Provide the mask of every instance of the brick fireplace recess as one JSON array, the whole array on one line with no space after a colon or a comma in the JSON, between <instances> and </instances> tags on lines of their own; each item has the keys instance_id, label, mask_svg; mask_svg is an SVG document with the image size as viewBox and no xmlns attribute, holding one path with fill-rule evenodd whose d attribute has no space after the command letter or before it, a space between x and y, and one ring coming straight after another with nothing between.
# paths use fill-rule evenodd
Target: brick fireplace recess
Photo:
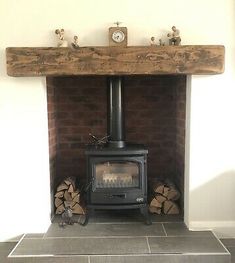
<instances>
[{"instance_id":1,"label":"brick fireplace recess","mask_svg":"<svg viewBox=\"0 0 235 263\"><path fill-rule=\"evenodd\" d=\"M80 183L86 182L86 166L85 151L90 140L90 133L100 138L107 134L107 76L122 76L125 84L124 94L125 138L127 142L140 143L145 145L147 150L142 149L144 158L148 155L146 180L150 181L159 178L169 178L177 185L181 193L180 206L183 215L184 198L185 137L186 99L186 75L199 74L218 74L223 72L224 66L224 46L170 46L166 47L127 47L123 48L99 47L89 47L72 50L68 48L7 48L7 69L8 75L17 77L22 76L47 76L48 119L51 186L52 218L54 215L54 195L56 186L66 177L75 176ZM122 198L126 195L121 193L117 198Z\"/></svg>"},{"instance_id":2,"label":"brick fireplace recess","mask_svg":"<svg viewBox=\"0 0 235 263\"><path fill-rule=\"evenodd\" d=\"M146 77L138 76L128 76L124 78L125 86L124 94L125 106L125 120L126 126L125 133L127 142L140 143L144 144L148 150L148 180L159 178L169 178L175 182L182 193L181 202L181 206L183 209L184 175L184 160L185 126L186 84L186 76L178 76L169 75L165 76L150 76ZM85 150L88 143L91 142L90 133L95 135L100 138L107 134L107 78L103 76L87 77L57 77L47 78L49 138L51 177L51 192L53 194L57 185L65 178L69 176L74 176L82 182L86 182L86 169Z\"/></svg>"}]
</instances>

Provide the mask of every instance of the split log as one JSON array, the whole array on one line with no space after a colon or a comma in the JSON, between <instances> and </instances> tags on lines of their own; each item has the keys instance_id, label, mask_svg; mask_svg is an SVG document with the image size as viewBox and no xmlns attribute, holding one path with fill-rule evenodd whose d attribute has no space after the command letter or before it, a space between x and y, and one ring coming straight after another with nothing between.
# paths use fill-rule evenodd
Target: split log
<instances>
[{"instance_id":1,"label":"split log","mask_svg":"<svg viewBox=\"0 0 235 263\"><path fill-rule=\"evenodd\" d=\"M73 193L74 192L74 188L72 184L71 184L68 189L69 194L70 193Z\"/></svg>"},{"instance_id":2,"label":"split log","mask_svg":"<svg viewBox=\"0 0 235 263\"><path fill-rule=\"evenodd\" d=\"M72 200L73 201L70 201L71 204L70 205L71 210L78 202Z\"/></svg>"},{"instance_id":3,"label":"split log","mask_svg":"<svg viewBox=\"0 0 235 263\"><path fill-rule=\"evenodd\" d=\"M74 189L75 187L75 178L71 177L69 177L65 179L64 182L66 184L69 186L72 185Z\"/></svg>"},{"instance_id":4,"label":"split log","mask_svg":"<svg viewBox=\"0 0 235 263\"><path fill-rule=\"evenodd\" d=\"M67 201L71 201L72 199L71 194L67 191L65 191L64 194L64 199Z\"/></svg>"},{"instance_id":5,"label":"split log","mask_svg":"<svg viewBox=\"0 0 235 263\"><path fill-rule=\"evenodd\" d=\"M163 189L163 191L162 195L166 197L167 198L168 198L168 194L170 189L168 186L164 186Z\"/></svg>"},{"instance_id":6,"label":"split log","mask_svg":"<svg viewBox=\"0 0 235 263\"><path fill-rule=\"evenodd\" d=\"M79 191L75 191L71 193L72 198L73 200L75 196L80 195Z\"/></svg>"},{"instance_id":7,"label":"split log","mask_svg":"<svg viewBox=\"0 0 235 263\"><path fill-rule=\"evenodd\" d=\"M158 202L162 204L163 202L167 200L167 198L165 196L158 194L155 196L155 198Z\"/></svg>"},{"instance_id":8,"label":"split log","mask_svg":"<svg viewBox=\"0 0 235 263\"><path fill-rule=\"evenodd\" d=\"M56 210L55 214L62 214L67 206L71 208L73 213L76 214L85 214L85 211L84 206L81 205L80 195L80 191L76 188L75 181L73 178L69 177L64 180L58 185L57 190L57 191L54 196L55 198L54 203Z\"/></svg>"},{"instance_id":9,"label":"split log","mask_svg":"<svg viewBox=\"0 0 235 263\"><path fill-rule=\"evenodd\" d=\"M159 207L157 207L149 206L149 212L152 213L161 214L162 212L161 208Z\"/></svg>"},{"instance_id":10,"label":"split log","mask_svg":"<svg viewBox=\"0 0 235 263\"><path fill-rule=\"evenodd\" d=\"M162 203L161 203L155 198L154 197L150 203L150 207L156 207L161 208L162 207Z\"/></svg>"},{"instance_id":11,"label":"split log","mask_svg":"<svg viewBox=\"0 0 235 263\"><path fill-rule=\"evenodd\" d=\"M173 215L179 214L179 208L177 204L175 202L167 200L167 202L166 200L163 204L163 212L164 214Z\"/></svg>"},{"instance_id":12,"label":"split log","mask_svg":"<svg viewBox=\"0 0 235 263\"><path fill-rule=\"evenodd\" d=\"M68 185L64 183L60 184L57 188L57 192L64 191L62 190L67 190L68 189Z\"/></svg>"},{"instance_id":13,"label":"split log","mask_svg":"<svg viewBox=\"0 0 235 263\"><path fill-rule=\"evenodd\" d=\"M56 192L55 197L58 198L63 198L64 194L64 191L59 191L61 192Z\"/></svg>"},{"instance_id":14,"label":"split log","mask_svg":"<svg viewBox=\"0 0 235 263\"><path fill-rule=\"evenodd\" d=\"M68 187L71 183L72 182L68 179L65 179L67 180L64 180L64 182Z\"/></svg>"},{"instance_id":15,"label":"split log","mask_svg":"<svg viewBox=\"0 0 235 263\"><path fill-rule=\"evenodd\" d=\"M55 198L55 202L53 203L55 203L55 207L58 208L63 202L64 201L59 198Z\"/></svg>"},{"instance_id":16,"label":"split log","mask_svg":"<svg viewBox=\"0 0 235 263\"><path fill-rule=\"evenodd\" d=\"M57 208L55 213L58 214L62 214L65 210L64 204L62 204Z\"/></svg>"},{"instance_id":17,"label":"split log","mask_svg":"<svg viewBox=\"0 0 235 263\"><path fill-rule=\"evenodd\" d=\"M158 182L154 183L153 187L152 188L153 192L157 195L159 194L165 197L169 200L173 200L175 201L179 199L180 197L180 193L176 186L171 181L167 180L166 182Z\"/></svg>"},{"instance_id":18,"label":"split log","mask_svg":"<svg viewBox=\"0 0 235 263\"><path fill-rule=\"evenodd\" d=\"M172 200L175 201L179 199L180 198L180 194L178 190L174 188L171 188L168 193L167 198L168 200Z\"/></svg>"},{"instance_id":19,"label":"split log","mask_svg":"<svg viewBox=\"0 0 235 263\"><path fill-rule=\"evenodd\" d=\"M164 183L160 182L155 182L152 187L153 191L156 193L163 194L164 190Z\"/></svg>"},{"instance_id":20,"label":"split log","mask_svg":"<svg viewBox=\"0 0 235 263\"><path fill-rule=\"evenodd\" d=\"M70 209L72 205L75 205L71 203L73 202L71 201L67 201L65 199L63 203L65 207L70 207Z\"/></svg>"},{"instance_id":21,"label":"split log","mask_svg":"<svg viewBox=\"0 0 235 263\"><path fill-rule=\"evenodd\" d=\"M85 214L85 210L84 209L80 204L76 204L72 209L73 213L75 214L79 214L84 215Z\"/></svg>"},{"instance_id":22,"label":"split log","mask_svg":"<svg viewBox=\"0 0 235 263\"><path fill-rule=\"evenodd\" d=\"M177 203L174 201L177 201L180 197L180 193L178 189L176 187L174 183L169 180L165 180L164 182L162 181L157 181L152 184L152 187L153 197L150 199L149 208L150 213L165 214L179 214L179 207Z\"/></svg>"},{"instance_id":23,"label":"split log","mask_svg":"<svg viewBox=\"0 0 235 263\"><path fill-rule=\"evenodd\" d=\"M80 194L77 195L76 194L72 200L78 203L80 203Z\"/></svg>"}]
</instances>

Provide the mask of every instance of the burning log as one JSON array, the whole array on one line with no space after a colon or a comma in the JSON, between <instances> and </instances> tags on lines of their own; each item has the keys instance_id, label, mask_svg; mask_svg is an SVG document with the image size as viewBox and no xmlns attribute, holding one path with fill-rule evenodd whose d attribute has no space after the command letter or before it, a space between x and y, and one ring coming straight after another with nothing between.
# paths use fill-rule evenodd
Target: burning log
<instances>
[{"instance_id":1,"label":"burning log","mask_svg":"<svg viewBox=\"0 0 235 263\"><path fill-rule=\"evenodd\" d=\"M75 181L74 179L69 177L64 180L58 185L57 190L54 196L55 197L54 204L56 208L55 214L62 214L65 210L66 206L67 207L71 208L73 214L80 214L84 215L85 211L84 207L81 203L80 197L80 193L78 189L76 189Z\"/></svg>"},{"instance_id":2,"label":"burning log","mask_svg":"<svg viewBox=\"0 0 235 263\"><path fill-rule=\"evenodd\" d=\"M158 181L153 183L152 186L152 190L153 194L149 204L149 211L150 213L163 214L179 214L180 210L178 205L176 201L179 200L180 196L180 192L172 182L168 180L164 182Z\"/></svg>"}]
</instances>

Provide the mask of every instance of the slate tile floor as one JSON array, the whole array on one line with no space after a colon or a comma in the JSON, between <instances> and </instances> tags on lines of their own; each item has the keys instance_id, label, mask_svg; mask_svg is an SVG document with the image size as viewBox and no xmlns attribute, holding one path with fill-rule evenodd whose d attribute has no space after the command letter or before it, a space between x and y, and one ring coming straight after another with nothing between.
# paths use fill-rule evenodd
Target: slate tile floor
<instances>
[{"instance_id":1,"label":"slate tile floor","mask_svg":"<svg viewBox=\"0 0 235 263\"><path fill-rule=\"evenodd\" d=\"M231 263L235 263L235 238L231 238L229 239L221 239L222 242L226 248L227 248L231 255Z\"/></svg>"},{"instance_id":2,"label":"slate tile floor","mask_svg":"<svg viewBox=\"0 0 235 263\"><path fill-rule=\"evenodd\" d=\"M24 235L20 242L8 242L0 243L0 262L33 263L39 263L43 262L54 263L73 263L77 262L82 263L128 263L152 262L165 263L230 263L230 255L227 250L217 238L209 231L192 232L187 229L186 226L175 217L166 218L162 217L153 218L153 224L149 226L144 225L142 222L128 218L124 221L116 217L108 219L100 215L90 221L86 227L82 227L78 225L68 226L64 229L60 228L57 223L53 223L45 234L30 234ZM232 255L233 262L235 263L235 241L223 239L222 241L228 248ZM160 219L164 219L162 223ZM6 257L10 254L10 257Z\"/></svg>"}]
</instances>

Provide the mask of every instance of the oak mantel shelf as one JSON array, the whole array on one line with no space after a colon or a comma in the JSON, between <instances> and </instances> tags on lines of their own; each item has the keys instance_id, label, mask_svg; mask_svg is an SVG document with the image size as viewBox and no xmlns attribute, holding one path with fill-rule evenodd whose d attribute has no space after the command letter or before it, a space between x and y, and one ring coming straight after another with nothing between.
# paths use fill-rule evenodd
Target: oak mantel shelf
<instances>
[{"instance_id":1,"label":"oak mantel shelf","mask_svg":"<svg viewBox=\"0 0 235 263\"><path fill-rule=\"evenodd\" d=\"M7 74L14 77L33 76L54 76L77 75L155 75L172 74L195 75L218 74L223 73L224 69L224 56L225 50L224 46L218 45L187 45L183 46L140 46L118 47L82 47L78 49L50 47L10 47L6 49L7 67Z\"/></svg>"}]
</instances>

